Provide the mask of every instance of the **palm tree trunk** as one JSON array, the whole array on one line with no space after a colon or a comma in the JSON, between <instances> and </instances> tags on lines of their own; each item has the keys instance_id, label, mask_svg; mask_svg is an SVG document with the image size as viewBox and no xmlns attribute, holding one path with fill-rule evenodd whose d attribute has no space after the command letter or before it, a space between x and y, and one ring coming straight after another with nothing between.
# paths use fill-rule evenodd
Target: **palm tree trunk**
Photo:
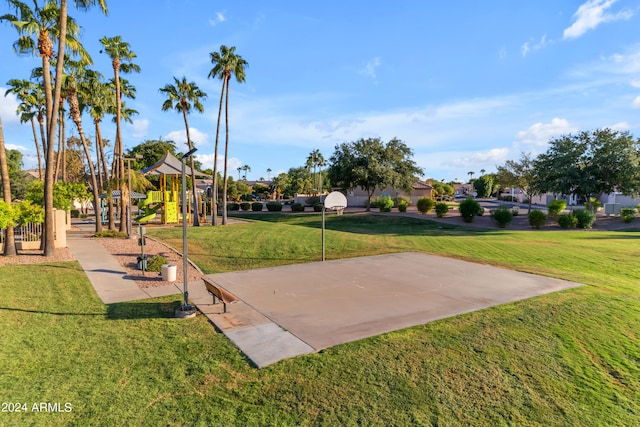
<instances>
[{"instance_id":1,"label":"palm tree trunk","mask_svg":"<svg viewBox=\"0 0 640 427\"><path fill-rule=\"evenodd\" d=\"M42 160L41 156L42 156L36 130L35 121L33 117L32 117L30 121L31 121L32 129L34 138L34 142L36 147L37 157L39 177L40 180L44 179L43 178Z\"/></svg>"},{"instance_id":2,"label":"palm tree trunk","mask_svg":"<svg viewBox=\"0 0 640 427\"><path fill-rule=\"evenodd\" d=\"M217 123L215 146L214 157L212 198L213 198L212 215L212 225L215 226L217 225L217 209L218 187L218 174L217 170L218 164L219 135L220 126L223 104L223 100L225 92L225 83L223 80L219 105L219 111Z\"/></svg>"},{"instance_id":3,"label":"palm tree trunk","mask_svg":"<svg viewBox=\"0 0 640 427\"><path fill-rule=\"evenodd\" d=\"M102 230L102 224L100 219L101 215L101 210L98 185L95 170L83 129L81 118L81 114L79 109L77 96L74 88L71 88L67 98L71 114L76 125L82 144L89 168L91 181L92 192L94 200L95 228L96 234Z\"/></svg>"},{"instance_id":4,"label":"palm tree trunk","mask_svg":"<svg viewBox=\"0 0 640 427\"><path fill-rule=\"evenodd\" d=\"M0 120L0 175L2 179L3 187L3 195L5 203L11 204L11 191L5 147L1 117ZM4 256L12 256L16 255L15 245L14 228L13 226L8 226L5 231L4 252Z\"/></svg>"},{"instance_id":5,"label":"palm tree trunk","mask_svg":"<svg viewBox=\"0 0 640 427\"><path fill-rule=\"evenodd\" d=\"M229 139L228 116L229 85L230 76L228 73L225 77L226 94L225 97L225 144L224 165L223 188L223 199L222 224L225 225L227 224L227 195L228 173L228 151Z\"/></svg>"}]
</instances>

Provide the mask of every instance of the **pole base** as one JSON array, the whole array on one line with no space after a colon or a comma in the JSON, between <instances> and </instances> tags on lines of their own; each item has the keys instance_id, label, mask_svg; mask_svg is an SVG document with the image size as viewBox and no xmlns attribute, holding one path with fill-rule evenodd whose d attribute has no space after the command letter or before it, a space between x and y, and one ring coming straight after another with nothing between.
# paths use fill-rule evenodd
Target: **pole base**
<instances>
[{"instance_id":1,"label":"pole base","mask_svg":"<svg viewBox=\"0 0 640 427\"><path fill-rule=\"evenodd\" d=\"M175 317L178 318L182 319L191 318L195 317L197 313L197 310L195 306L189 305L182 305L182 306L175 310Z\"/></svg>"}]
</instances>

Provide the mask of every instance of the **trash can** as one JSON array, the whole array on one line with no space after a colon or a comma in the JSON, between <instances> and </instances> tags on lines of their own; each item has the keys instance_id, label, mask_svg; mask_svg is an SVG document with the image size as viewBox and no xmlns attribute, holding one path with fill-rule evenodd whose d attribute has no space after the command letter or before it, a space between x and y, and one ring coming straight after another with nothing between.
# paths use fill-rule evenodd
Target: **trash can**
<instances>
[{"instance_id":1,"label":"trash can","mask_svg":"<svg viewBox=\"0 0 640 427\"><path fill-rule=\"evenodd\" d=\"M138 270L146 270L147 268L147 263L148 259L146 255L144 257L142 256L138 256L137 259L137 266Z\"/></svg>"},{"instance_id":2,"label":"trash can","mask_svg":"<svg viewBox=\"0 0 640 427\"><path fill-rule=\"evenodd\" d=\"M161 266L161 272L162 280L171 282L176 281L177 267L176 265L172 264L165 264Z\"/></svg>"}]
</instances>

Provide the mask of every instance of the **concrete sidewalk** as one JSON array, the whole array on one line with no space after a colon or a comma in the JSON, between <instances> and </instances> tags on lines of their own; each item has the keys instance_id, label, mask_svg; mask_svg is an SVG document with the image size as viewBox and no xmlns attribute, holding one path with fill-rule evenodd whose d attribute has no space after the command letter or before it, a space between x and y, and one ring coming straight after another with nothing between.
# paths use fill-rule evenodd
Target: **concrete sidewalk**
<instances>
[{"instance_id":1,"label":"concrete sidewalk","mask_svg":"<svg viewBox=\"0 0 640 427\"><path fill-rule=\"evenodd\" d=\"M116 260L102 245L88 237L94 233L94 223L73 223L78 230L67 231L67 246L82 267L98 295L105 304L109 304L128 301L145 299L181 293L182 289L174 285L154 288L140 289L134 280L125 278L127 274Z\"/></svg>"}]
</instances>

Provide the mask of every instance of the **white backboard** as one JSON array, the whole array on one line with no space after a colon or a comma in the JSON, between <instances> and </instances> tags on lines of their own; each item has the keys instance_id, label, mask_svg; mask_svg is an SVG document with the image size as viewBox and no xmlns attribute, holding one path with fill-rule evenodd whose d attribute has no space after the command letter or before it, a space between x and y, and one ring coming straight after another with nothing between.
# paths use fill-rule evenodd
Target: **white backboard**
<instances>
[{"instance_id":1,"label":"white backboard","mask_svg":"<svg viewBox=\"0 0 640 427\"><path fill-rule=\"evenodd\" d=\"M343 209L347 207L347 201L346 196L342 193L338 191L334 191L327 195L324 201L324 207L328 209Z\"/></svg>"}]
</instances>

